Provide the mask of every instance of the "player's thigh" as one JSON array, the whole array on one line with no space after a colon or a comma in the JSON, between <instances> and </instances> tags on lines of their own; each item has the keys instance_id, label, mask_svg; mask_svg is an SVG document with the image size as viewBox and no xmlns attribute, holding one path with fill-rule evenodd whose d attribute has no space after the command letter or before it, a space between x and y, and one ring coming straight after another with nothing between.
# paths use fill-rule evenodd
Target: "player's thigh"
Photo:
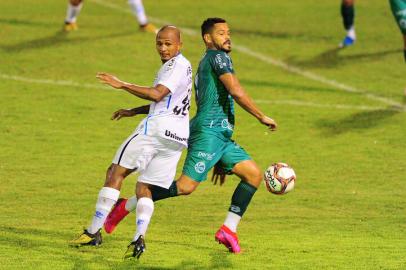
<instances>
[{"instance_id":1,"label":"player's thigh","mask_svg":"<svg viewBox=\"0 0 406 270\"><path fill-rule=\"evenodd\" d=\"M182 153L182 151L185 147L179 143L165 139L158 139L158 144L155 145L155 148L159 150L149 162L144 170L139 173L138 182L140 182L165 188L168 188L175 179L177 165Z\"/></svg>"},{"instance_id":2,"label":"player's thigh","mask_svg":"<svg viewBox=\"0 0 406 270\"><path fill-rule=\"evenodd\" d=\"M390 0L391 9L397 23L403 35L406 35L406 0Z\"/></svg>"},{"instance_id":3,"label":"player's thigh","mask_svg":"<svg viewBox=\"0 0 406 270\"><path fill-rule=\"evenodd\" d=\"M226 145L224 140L212 135L204 134L192 138L189 142L189 147L188 151L183 168L183 174L194 180L194 181L201 182L207 179L208 173L220 159L222 155Z\"/></svg>"},{"instance_id":4,"label":"player's thigh","mask_svg":"<svg viewBox=\"0 0 406 270\"><path fill-rule=\"evenodd\" d=\"M226 145L225 149L222 156L220 160L221 161L221 165L224 171L228 174L229 174L233 173L232 169L236 166L235 165L243 161L250 160L251 160L251 158L247 152L240 146L238 144L231 140L229 140Z\"/></svg>"},{"instance_id":5,"label":"player's thigh","mask_svg":"<svg viewBox=\"0 0 406 270\"><path fill-rule=\"evenodd\" d=\"M155 146L156 144L156 138L154 137L143 135L144 134L133 133L124 141L118 149L113 159L112 163L131 170L141 172L146 168L150 161L156 154L158 151Z\"/></svg>"},{"instance_id":6,"label":"player's thigh","mask_svg":"<svg viewBox=\"0 0 406 270\"><path fill-rule=\"evenodd\" d=\"M261 171L257 164L253 161L247 152L240 146L233 141L230 141L227 146L221 159L222 166L226 173L231 174L235 174L245 181L256 187L260 184L262 177Z\"/></svg>"}]
</instances>

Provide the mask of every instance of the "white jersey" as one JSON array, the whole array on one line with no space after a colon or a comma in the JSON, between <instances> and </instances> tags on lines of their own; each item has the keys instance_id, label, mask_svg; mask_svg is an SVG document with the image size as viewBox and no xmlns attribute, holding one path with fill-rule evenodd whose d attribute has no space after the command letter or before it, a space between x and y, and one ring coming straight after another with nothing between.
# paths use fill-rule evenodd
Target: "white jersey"
<instances>
[{"instance_id":1,"label":"white jersey","mask_svg":"<svg viewBox=\"0 0 406 270\"><path fill-rule=\"evenodd\" d=\"M169 89L170 93L159 102L154 102L150 104L150 110L148 116L138 125L138 133L152 136L156 136L175 141L180 143L187 147L187 143L189 135L189 113L192 90L192 70L190 62L181 54L179 54L163 64L158 72L154 82L153 86L162 85Z\"/></svg>"}]
</instances>

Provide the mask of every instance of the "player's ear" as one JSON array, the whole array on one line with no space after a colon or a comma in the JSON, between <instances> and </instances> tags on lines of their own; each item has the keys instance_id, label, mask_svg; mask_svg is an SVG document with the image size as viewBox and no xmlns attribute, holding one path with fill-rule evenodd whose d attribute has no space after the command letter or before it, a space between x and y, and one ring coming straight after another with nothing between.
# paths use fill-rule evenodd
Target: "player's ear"
<instances>
[{"instance_id":1,"label":"player's ear","mask_svg":"<svg viewBox=\"0 0 406 270\"><path fill-rule=\"evenodd\" d=\"M203 39L206 44L211 43L212 43L212 39L210 34L208 33L207 33L203 35Z\"/></svg>"}]
</instances>

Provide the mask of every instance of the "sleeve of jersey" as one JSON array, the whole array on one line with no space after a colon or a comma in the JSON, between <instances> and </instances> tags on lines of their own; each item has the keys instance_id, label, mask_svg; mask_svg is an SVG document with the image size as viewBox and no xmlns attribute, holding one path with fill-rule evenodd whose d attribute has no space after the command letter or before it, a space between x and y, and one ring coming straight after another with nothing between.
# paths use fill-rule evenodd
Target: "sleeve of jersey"
<instances>
[{"instance_id":1,"label":"sleeve of jersey","mask_svg":"<svg viewBox=\"0 0 406 270\"><path fill-rule=\"evenodd\" d=\"M229 57L224 52L220 52L216 54L211 56L210 61L211 65L217 76L221 76L222 74L229 73L234 73L231 63L231 61Z\"/></svg>"},{"instance_id":2,"label":"sleeve of jersey","mask_svg":"<svg viewBox=\"0 0 406 270\"><path fill-rule=\"evenodd\" d=\"M172 94L175 93L176 90L181 83L181 80L184 78L186 73L185 69L181 64L174 62L173 65L170 65L165 68L164 72L157 82L157 86L159 84L163 85L169 89Z\"/></svg>"}]
</instances>

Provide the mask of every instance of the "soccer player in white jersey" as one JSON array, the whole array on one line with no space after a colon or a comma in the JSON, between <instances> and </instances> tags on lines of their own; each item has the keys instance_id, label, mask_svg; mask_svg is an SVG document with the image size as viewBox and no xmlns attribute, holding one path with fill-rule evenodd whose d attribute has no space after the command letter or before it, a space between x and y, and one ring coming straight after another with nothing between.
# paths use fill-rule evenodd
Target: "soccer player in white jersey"
<instances>
[{"instance_id":1,"label":"soccer player in white jersey","mask_svg":"<svg viewBox=\"0 0 406 270\"><path fill-rule=\"evenodd\" d=\"M100 190L96 205L96 210L90 226L77 238L69 243L74 246L91 245L100 245L102 240L100 231L112 207L118 200L122 183L126 176L134 172L139 172L136 190L136 200L137 231L126 253L138 258L145 249L144 236L154 209L154 205L151 194L151 190L168 189L176 175L176 167L181 155L182 150L187 147L187 142L189 135L189 112L192 87L192 71L190 62L180 53L182 44L179 30L173 26L164 26L159 31L156 38L156 47L163 64L157 74L153 87L144 87L124 82L112 75L105 73L98 73L97 77L102 82L115 88L124 90L140 98L152 101L150 105L127 110L123 109L114 113L112 119L117 119L138 114L148 114L141 122L135 130L119 148L107 172L104 187Z\"/></svg>"},{"instance_id":2,"label":"soccer player in white jersey","mask_svg":"<svg viewBox=\"0 0 406 270\"><path fill-rule=\"evenodd\" d=\"M137 19L140 27L140 30L148 32L156 33L157 31L156 27L152 24L148 22L147 16L146 16L142 0L128 0L128 4L129 4L133 13ZM68 3L67 13L64 26L64 30L67 32L73 31L78 29L76 21L79 14L82 8L83 0L69 0Z\"/></svg>"}]
</instances>

